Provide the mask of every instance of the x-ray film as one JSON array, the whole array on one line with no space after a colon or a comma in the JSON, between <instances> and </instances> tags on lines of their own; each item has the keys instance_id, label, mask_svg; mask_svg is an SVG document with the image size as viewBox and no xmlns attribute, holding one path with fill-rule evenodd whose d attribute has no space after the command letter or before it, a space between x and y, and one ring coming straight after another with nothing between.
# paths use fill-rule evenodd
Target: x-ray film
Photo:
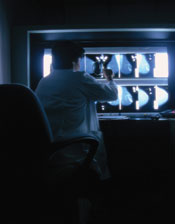
<instances>
[{"instance_id":1,"label":"x-ray film","mask_svg":"<svg viewBox=\"0 0 175 224\"><path fill-rule=\"evenodd\" d=\"M108 103L113 106L117 106L117 105L121 104L121 106L128 106L132 104L133 102L133 98L129 91L128 92L127 87L124 87L118 86L118 99L114 101L109 101Z\"/></svg>"},{"instance_id":2,"label":"x-ray film","mask_svg":"<svg viewBox=\"0 0 175 224\"><path fill-rule=\"evenodd\" d=\"M169 97L168 93L164 88L158 87L156 85L155 90L156 99L155 99L157 102L158 107L160 107L164 105L166 103L167 103Z\"/></svg>"},{"instance_id":3,"label":"x-ray film","mask_svg":"<svg viewBox=\"0 0 175 224\"><path fill-rule=\"evenodd\" d=\"M138 90L138 94L139 108L142 107L147 104L149 100L149 96L143 89L139 88Z\"/></svg>"},{"instance_id":4,"label":"x-ray film","mask_svg":"<svg viewBox=\"0 0 175 224\"><path fill-rule=\"evenodd\" d=\"M155 61L155 54L137 54L137 66L139 73L139 77L150 78L150 77L152 78L154 77Z\"/></svg>"},{"instance_id":5,"label":"x-ray film","mask_svg":"<svg viewBox=\"0 0 175 224\"><path fill-rule=\"evenodd\" d=\"M116 54L112 56L111 59L107 65L108 70L109 69L112 69L115 75L115 77L118 77L119 69L120 57L121 56Z\"/></svg>"},{"instance_id":6,"label":"x-ray film","mask_svg":"<svg viewBox=\"0 0 175 224\"><path fill-rule=\"evenodd\" d=\"M120 72L122 75L123 76L130 75L132 73L133 69L133 67L130 61L128 60L127 55L120 55Z\"/></svg>"}]
</instances>

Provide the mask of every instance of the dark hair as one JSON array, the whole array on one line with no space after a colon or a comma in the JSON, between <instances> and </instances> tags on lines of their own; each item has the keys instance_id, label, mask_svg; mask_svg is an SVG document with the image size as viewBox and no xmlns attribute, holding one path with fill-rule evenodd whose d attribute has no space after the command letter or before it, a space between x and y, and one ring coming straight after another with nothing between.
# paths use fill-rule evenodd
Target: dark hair
<instances>
[{"instance_id":1,"label":"dark hair","mask_svg":"<svg viewBox=\"0 0 175 224\"><path fill-rule=\"evenodd\" d=\"M85 51L84 50L82 47L75 43L74 42L65 40L66 41L60 41L56 42L52 49L52 53L53 57L52 65L54 69L71 69L73 66L72 62L77 62L78 58L82 57Z\"/></svg>"}]
</instances>

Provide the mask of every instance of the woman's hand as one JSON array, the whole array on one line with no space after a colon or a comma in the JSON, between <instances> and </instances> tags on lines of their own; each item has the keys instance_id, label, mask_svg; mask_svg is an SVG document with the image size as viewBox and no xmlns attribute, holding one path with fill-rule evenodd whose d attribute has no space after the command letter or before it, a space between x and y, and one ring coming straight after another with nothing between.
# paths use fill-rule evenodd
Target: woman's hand
<instances>
[{"instance_id":1,"label":"woman's hand","mask_svg":"<svg viewBox=\"0 0 175 224\"><path fill-rule=\"evenodd\" d=\"M114 74L112 70L110 69L103 69L103 74L105 78L109 81L113 80L114 76Z\"/></svg>"}]
</instances>

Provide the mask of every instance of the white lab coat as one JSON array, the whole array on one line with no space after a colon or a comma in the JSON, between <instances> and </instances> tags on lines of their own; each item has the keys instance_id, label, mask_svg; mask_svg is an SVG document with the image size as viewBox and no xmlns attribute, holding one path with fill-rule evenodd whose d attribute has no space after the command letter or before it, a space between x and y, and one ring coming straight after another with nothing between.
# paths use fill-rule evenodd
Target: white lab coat
<instances>
[{"instance_id":1,"label":"white lab coat","mask_svg":"<svg viewBox=\"0 0 175 224\"><path fill-rule=\"evenodd\" d=\"M41 79L36 89L36 92L45 110L49 120L55 141L72 135L73 134L94 134L100 141L100 145L96 157L98 164L96 162L96 169L100 168L99 173L101 170L101 179L108 177L106 174L106 156L103 141L103 137L99 127L99 123L96 111L95 101L109 101L116 100L118 95L117 87L114 81L110 81L105 84L100 83L89 74L81 72L74 72L71 70L53 70L49 76ZM59 175L66 173L65 168L66 167L72 168L70 170L85 158L87 151L80 146L76 145L76 150L73 146L58 152L52 157L53 163L56 163L59 168Z\"/></svg>"}]
</instances>

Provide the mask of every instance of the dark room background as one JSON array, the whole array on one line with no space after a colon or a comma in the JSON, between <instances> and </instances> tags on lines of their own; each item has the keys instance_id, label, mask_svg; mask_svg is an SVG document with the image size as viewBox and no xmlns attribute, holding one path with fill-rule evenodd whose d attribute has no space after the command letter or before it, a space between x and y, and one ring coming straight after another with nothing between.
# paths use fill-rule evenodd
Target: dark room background
<instances>
[{"instance_id":1,"label":"dark room background","mask_svg":"<svg viewBox=\"0 0 175 224\"><path fill-rule=\"evenodd\" d=\"M32 0L28 1L20 0L0 0L0 75L0 83L13 82L13 70L15 70L16 62L17 55L13 53L15 46L14 45L15 33L18 28L29 26L53 26L77 28L108 28L112 27L117 28L124 27L128 28L132 27L147 28L151 27L156 28L163 27L170 28L175 26L175 22L174 3L169 0L164 1L162 0L157 1L153 0L142 1L136 0L121 0L117 1L111 0L95 0L97 1L89 0L50 0L49 1L43 0ZM21 49L15 49L19 54ZM25 64L20 66L26 66Z\"/></svg>"}]
</instances>

